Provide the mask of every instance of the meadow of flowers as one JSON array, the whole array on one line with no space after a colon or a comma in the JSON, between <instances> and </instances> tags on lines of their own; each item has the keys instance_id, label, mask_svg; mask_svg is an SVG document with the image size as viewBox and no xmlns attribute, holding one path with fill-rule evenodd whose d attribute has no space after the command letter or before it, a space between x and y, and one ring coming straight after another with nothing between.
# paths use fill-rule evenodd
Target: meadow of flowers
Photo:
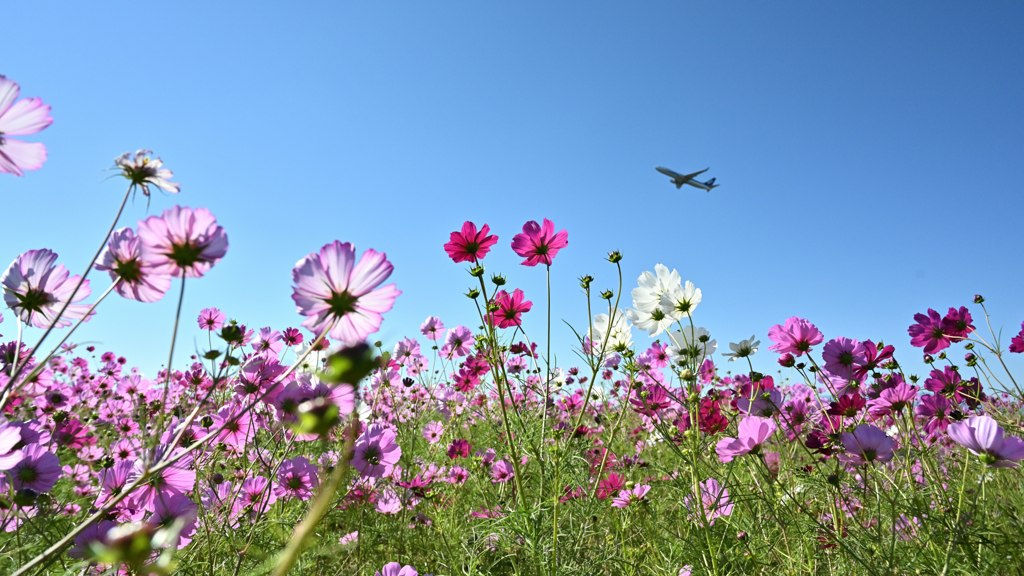
<instances>
[{"instance_id":1,"label":"meadow of flowers","mask_svg":"<svg viewBox=\"0 0 1024 576\"><path fill-rule=\"evenodd\" d=\"M1004 353L1024 353L1024 324L1005 350L989 325L981 295L943 313L930 308L912 318L906 340L894 344L827 335L809 320L793 316L770 328L767 351L755 337L722 348L700 319L701 290L662 263L625 285L616 251L606 258L619 289L597 292L589 275L578 279L591 314L574 325L578 362L561 367L550 363L551 305L537 304L483 265L490 250L508 249L486 224L464 223L436 246L469 272L467 306L478 320L471 326L451 325L432 315L397 343L372 341L401 290L387 281L393 269L385 253L336 240L310 253L292 269L294 303L302 325L253 328L210 305L194 319L181 314L185 283L197 282L230 251L227 233L207 209L176 206L121 228L124 204L136 194L179 194L180 186L158 158L143 150L114 159L128 186L107 237L79 276L71 273L50 248L20 253L3 273L4 325L17 333L0 344L0 574L285 574L409 576L419 574L1007 574L1024 572L1024 496L1021 388L1003 362ZM183 330L200 331L209 346L186 362L146 376L116 352L74 345L74 332L112 293L142 302L179 298L168 358ZM0 75L0 172L18 176L44 166L46 147L10 137L36 134L51 123L50 108L37 98L18 99L19 85ZM558 274L557 254L568 245L568 233L545 219L525 224L509 246L527 267ZM547 334L526 334L523 314L548 314ZM922 356L930 371L922 377L904 372L900 360ZM23 325L44 331L37 342L22 341Z\"/></svg>"}]
</instances>

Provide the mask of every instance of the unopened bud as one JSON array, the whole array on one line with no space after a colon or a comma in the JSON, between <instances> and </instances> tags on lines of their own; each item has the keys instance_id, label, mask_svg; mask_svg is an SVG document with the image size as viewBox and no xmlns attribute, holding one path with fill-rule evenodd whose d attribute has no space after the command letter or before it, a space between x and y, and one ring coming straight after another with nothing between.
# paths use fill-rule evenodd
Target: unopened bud
<instances>
[{"instance_id":1,"label":"unopened bud","mask_svg":"<svg viewBox=\"0 0 1024 576\"><path fill-rule=\"evenodd\" d=\"M470 275L474 277L479 278L483 276L485 271L483 266L475 266L469 270Z\"/></svg>"},{"instance_id":2,"label":"unopened bud","mask_svg":"<svg viewBox=\"0 0 1024 576\"><path fill-rule=\"evenodd\" d=\"M613 291L609 290L606 290L600 293L600 297L603 299L608 300L613 299L614 295Z\"/></svg>"},{"instance_id":3,"label":"unopened bud","mask_svg":"<svg viewBox=\"0 0 1024 576\"><path fill-rule=\"evenodd\" d=\"M975 294L974 297L973 302L976 304L981 304L986 300L979 294Z\"/></svg>"},{"instance_id":4,"label":"unopened bud","mask_svg":"<svg viewBox=\"0 0 1024 576\"><path fill-rule=\"evenodd\" d=\"M478 298L480 294L479 290L473 289L471 288L465 295L469 298L474 300Z\"/></svg>"},{"instance_id":5,"label":"unopened bud","mask_svg":"<svg viewBox=\"0 0 1024 576\"><path fill-rule=\"evenodd\" d=\"M618 251L613 251L608 254L607 260L612 263L619 263L622 259L622 254Z\"/></svg>"},{"instance_id":6,"label":"unopened bud","mask_svg":"<svg viewBox=\"0 0 1024 576\"><path fill-rule=\"evenodd\" d=\"M502 286L506 284L506 278L499 274L493 274L491 279L492 283L498 286Z\"/></svg>"}]
</instances>

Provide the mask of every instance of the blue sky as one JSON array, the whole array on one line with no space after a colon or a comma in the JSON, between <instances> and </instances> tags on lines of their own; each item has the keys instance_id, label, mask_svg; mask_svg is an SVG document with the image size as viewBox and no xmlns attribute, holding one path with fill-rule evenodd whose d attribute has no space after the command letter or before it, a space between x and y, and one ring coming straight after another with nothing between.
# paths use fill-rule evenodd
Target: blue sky
<instances>
[{"instance_id":1,"label":"blue sky","mask_svg":"<svg viewBox=\"0 0 1024 576\"><path fill-rule=\"evenodd\" d=\"M40 96L53 107L54 125L34 138L50 150L43 170L0 180L5 216L0 242L5 263L28 249L49 247L74 271L84 267L113 216L125 182L102 171L122 152L151 147L175 173L181 195L155 194L148 215L177 204L209 208L227 230L232 248L212 273L187 285L181 345L189 351L200 334L192 321L202 307L217 306L249 326L298 326L289 273L297 260L335 239L387 252L402 294L378 336L388 343L416 331L428 314L474 327L475 311L462 293L472 285L463 265L452 264L441 247L465 219L490 225L501 241L485 262L536 303L525 324L533 339L543 341L544 272L519 265L508 244L526 221L549 218L570 235L553 268L553 345L563 365L574 365L565 323L586 326L586 309L575 278L592 273L597 289L617 287L613 267L602 260L610 249L623 252L625 304L639 274L663 262L704 291L695 318L721 345L756 334L767 348L767 329L793 315L809 318L827 335L888 341L912 372L924 370L906 332L916 312L969 304L974 293L983 293L1007 344L1024 319L1021 262L1024 166L1024 8L1018 3L586 3L296 3L186 2L129 10L122 3L98 2L13 5L5 8L5 21L44 23L6 27L1 72L21 84L23 96ZM125 355L151 375L165 361L176 299L170 296L155 305L109 299L76 338ZM655 165L686 172L707 168L722 186L710 193L673 187ZM121 222L132 226L148 214L140 196ZM774 355L761 353L757 367L774 370ZM13 317L6 311L2 333L14 336ZM106 289L108 279L95 275L94 294ZM1010 364L1022 373L1019 355Z\"/></svg>"}]
</instances>

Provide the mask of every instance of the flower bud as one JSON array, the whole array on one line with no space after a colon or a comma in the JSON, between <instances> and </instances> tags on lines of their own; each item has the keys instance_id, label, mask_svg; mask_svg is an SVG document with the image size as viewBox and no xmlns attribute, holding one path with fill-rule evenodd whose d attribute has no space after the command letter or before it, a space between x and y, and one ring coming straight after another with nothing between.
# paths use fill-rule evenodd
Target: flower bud
<instances>
[{"instance_id":1,"label":"flower bud","mask_svg":"<svg viewBox=\"0 0 1024 576\"><path fill-rule=\"evenodd\" d=\"M622 254L618 251L613 251L608 254L607 260L611 263L619 263L622 259Z\"/></svg>"},{"instance_id":2,"label":"flower bud","mask_svg":"<svg viewBox=\"0 0 1024 576\"><path fill-rule=\"evenodd\" d=\"M975 294L974 297L973 302L976 304L981 304L986 300L979 294Z\"/></svg>"},{"instance_id":3,"label":"flower bud","mask_svg":"<svg viewBox=\"0 0 1024 576\"><path fill-rule=\"evenodd\" d=\"M594 279L591 275L584 275L579 278L581 288L585 290L589 290L590 286Z\"/></svg>"},{"instance_id":4,"label":"flower bud","mask_svg":"<svg viewBox=\"0 0 1024 576\"><path fill-rule=\"evenodd\" d=\"M480 294L479 290L473 289L471 288L465 295L469 298L474 300L478 298Z\"/></svg>"},{"instance_id":5,"label":"flower bud","mask_svg":"<svg viewBox=\"0 0 1024 576\"><path fill-rule=\"evenodd\" d=\"M506 284L506 278L499 274L493 274L491 279L492 283L496 286L502 286Z\"/></svg>"},{"instance_id":6,"label":"flower bud","mask_svg":"<svg viewBox=\"0 0 1024 576\"><path fill-rule=\"evenodd\" d=\"M614 295L613 291L609 290L606 290L600 293L600 297L603 299L608 300L613 299Z\"/></svg>"},{"instance_id":7,"label":"flower bud","mask_svg":"<svg viewBox=\"0 0 1024 576\"><path fill-rule=\"evenodd\" d=\"M930 354L925 354L923 358L923 361L927 364L933 364L935 360Z\"/></svg>"},{"instance_id":8,"label":"flower bud","mask_svg":"<svg viewBox=\"0 0 1024 576\"><path fill-rule=\"evenodd\" d=\"M792 354L787 353L778 359L778 364L783 367L788 368L795 366L795 359Z\"/></svg>"},{"instance_id":9,"label":"flower bud","mask_svg":"<svg viewBox=\"0 0 1024 576\"><path fill-rule=\"evenodd\" d=\"M476 278L481 278L484 274L485 271L483 266L477 266L474 267L469 270L470 275Z\"/></svg>"}]
</instances>

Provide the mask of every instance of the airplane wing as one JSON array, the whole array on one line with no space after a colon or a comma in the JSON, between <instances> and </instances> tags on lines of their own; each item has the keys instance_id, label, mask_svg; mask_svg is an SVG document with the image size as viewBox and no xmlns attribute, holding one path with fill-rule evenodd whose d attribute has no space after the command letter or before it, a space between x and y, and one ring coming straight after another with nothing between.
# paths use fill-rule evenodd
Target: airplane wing
<instances>
[{"instance_id":1,"label":"airplane wing","mask_svg":"<svg viewBox=\"0 0 1024 576\"><path fill-rule=\"evenodd\" d=\"M706 169L696 172L683 176L684 179L689 180L709 170L709 168L704 168Z\"/></svg>"}]
</instances>

